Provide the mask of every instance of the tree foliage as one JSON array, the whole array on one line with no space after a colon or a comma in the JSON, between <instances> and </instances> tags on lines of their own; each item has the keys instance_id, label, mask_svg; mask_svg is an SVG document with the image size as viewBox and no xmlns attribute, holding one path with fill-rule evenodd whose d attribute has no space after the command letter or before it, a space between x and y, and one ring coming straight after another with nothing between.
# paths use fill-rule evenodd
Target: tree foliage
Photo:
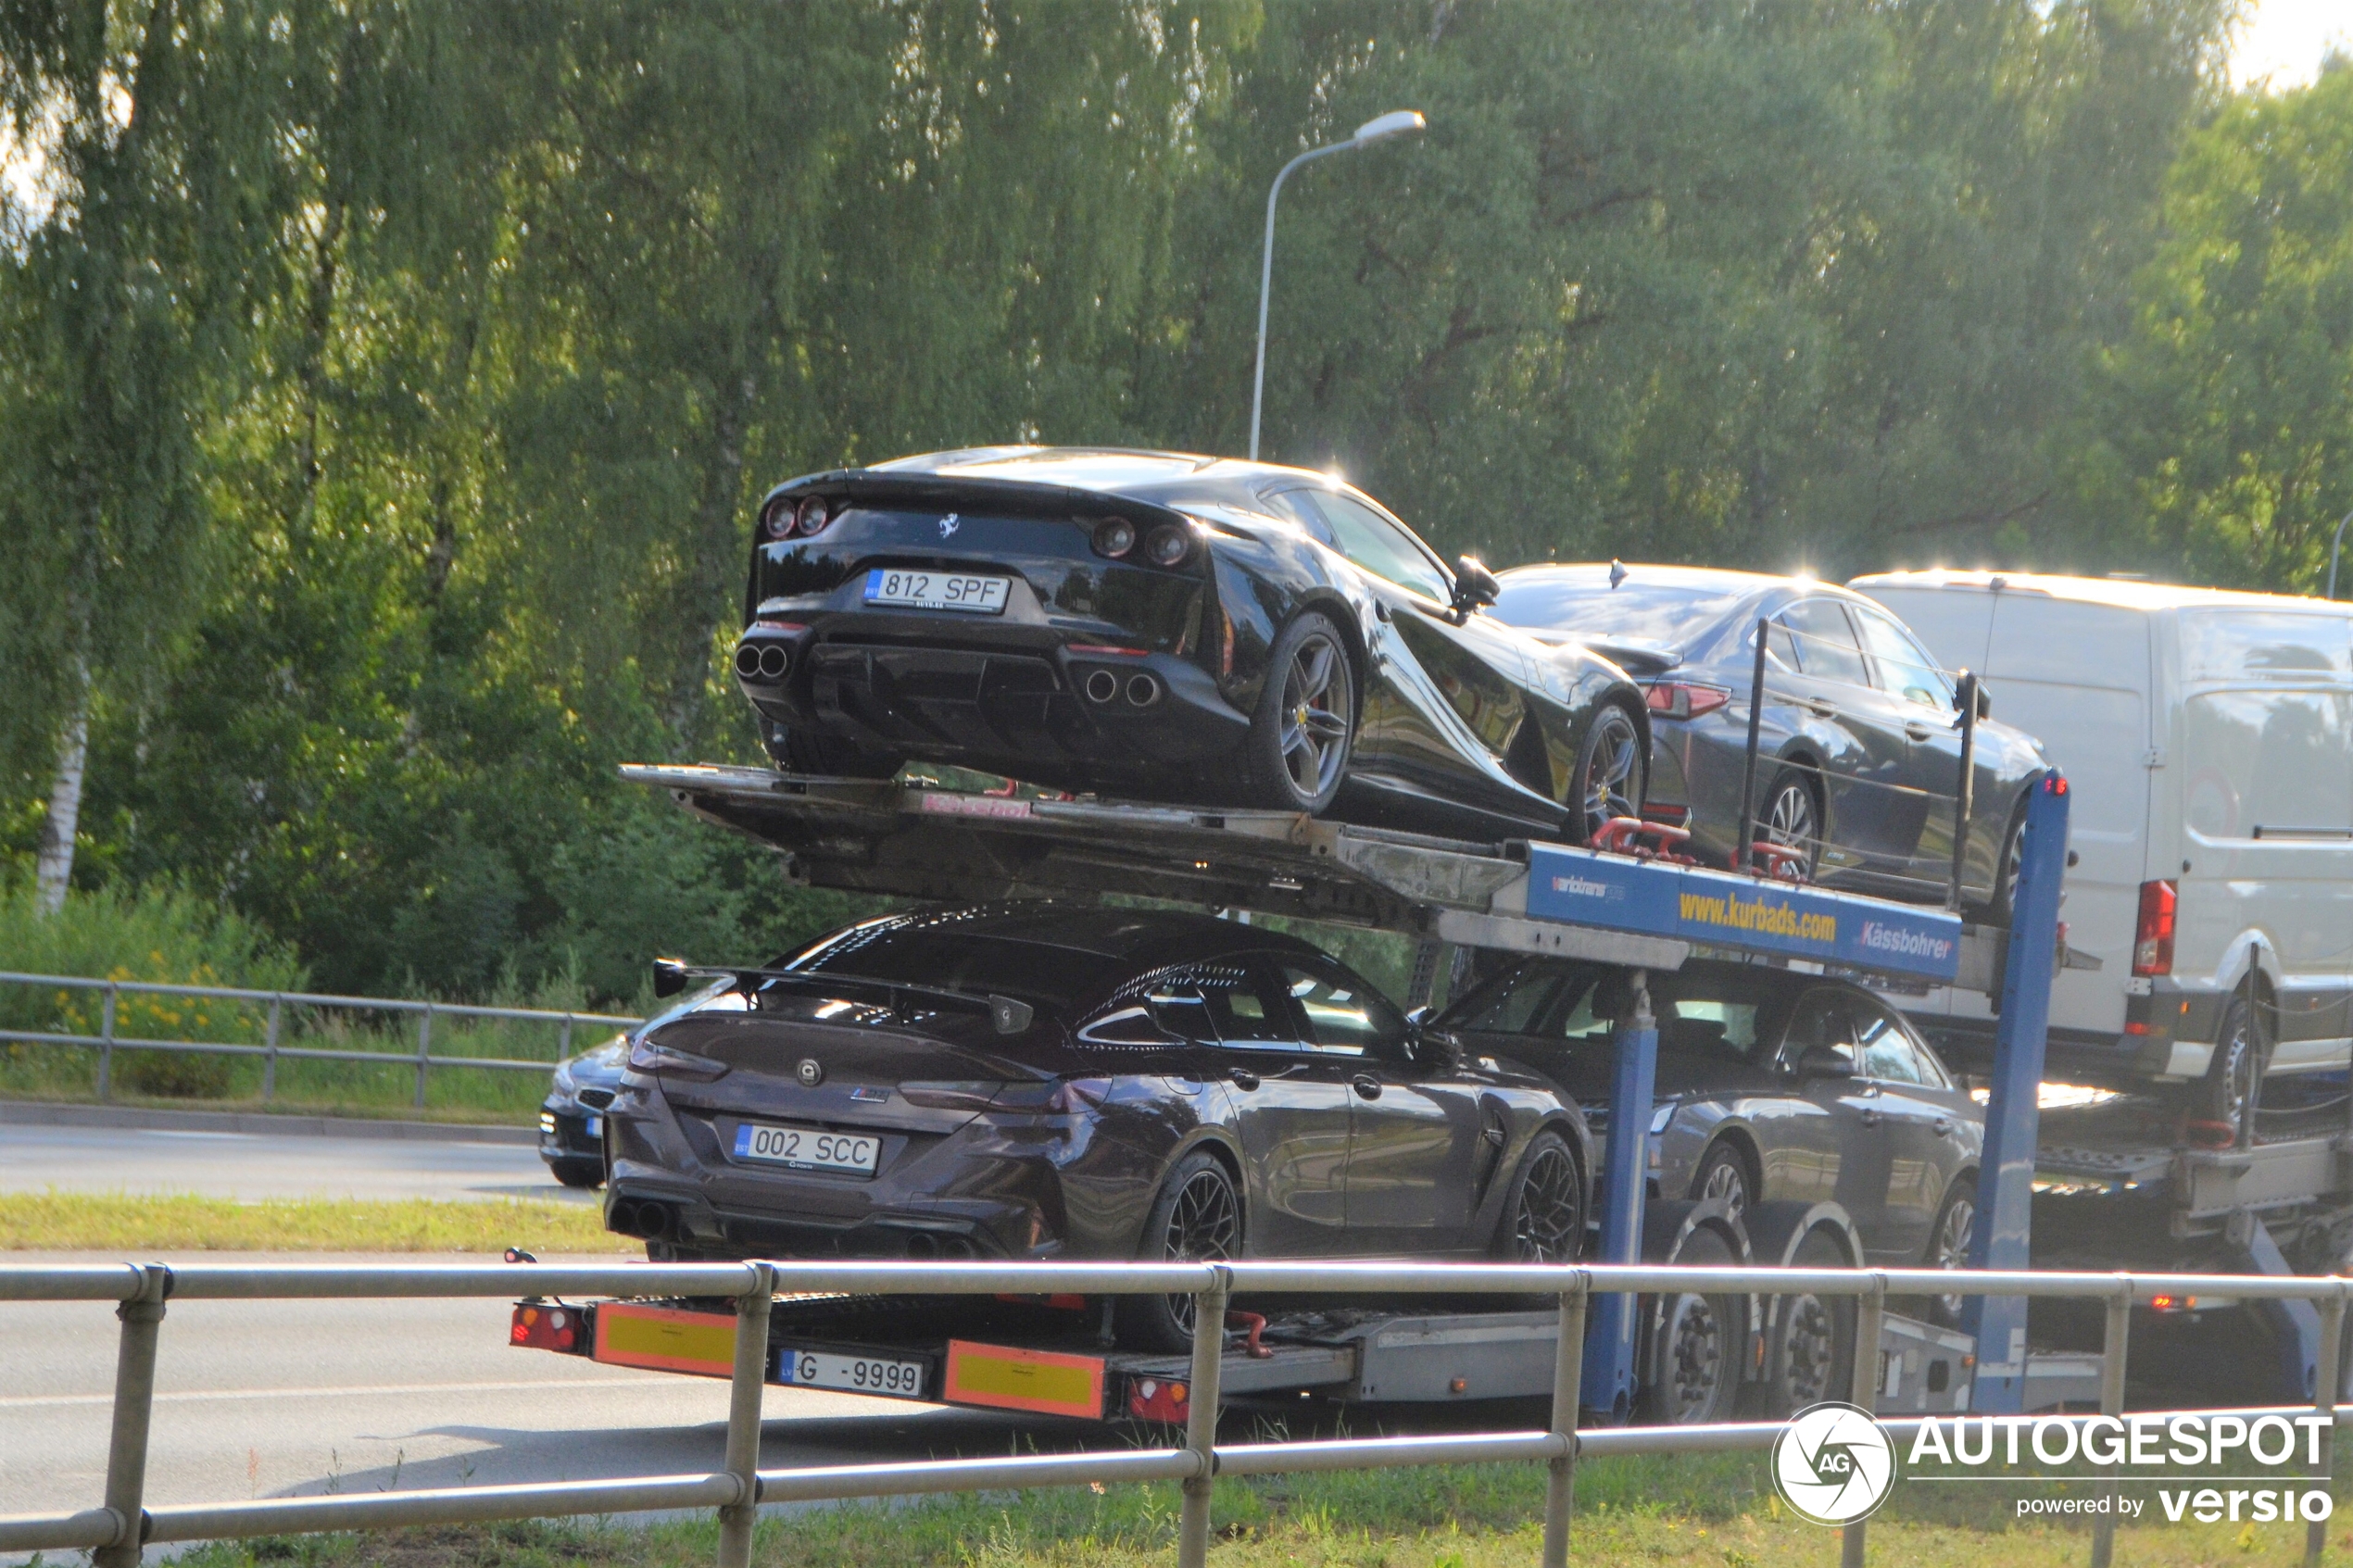
<instances>
[{"instance_id":1,"label":"tree foliage","mask_svg":"<svg viewBox=\"0 0 2353 1568\"><path fill-rule=\"evenodd\" d=\"M294 945L321 985L487 991L504 975L580 972L598 994L626 997L656 947L759 958L849 907L784 887L767 859L616 783L618 760L758 755L724 670L751 503L787 475L949 445L1034 440L1242 449L1265 185L1281 161L1390 107L1425 109L1428 135L1318 162L1284 194L1266 385L1268 456L1348 470L1446 546L1510 560L1612 555L1838 571L1937 560L2153 565L2252 582L2309 582L2316 521L2343 496L2346 87L2234 101L2212 85L2224 0L801 0L0 1L0 105L11 145L40 150L53 205L0 216L0 644L16 679L0 721L0 835L19 858L37 835L80 657L95 677L80 883L187 887Z\"/></svg>"}]
</instances>

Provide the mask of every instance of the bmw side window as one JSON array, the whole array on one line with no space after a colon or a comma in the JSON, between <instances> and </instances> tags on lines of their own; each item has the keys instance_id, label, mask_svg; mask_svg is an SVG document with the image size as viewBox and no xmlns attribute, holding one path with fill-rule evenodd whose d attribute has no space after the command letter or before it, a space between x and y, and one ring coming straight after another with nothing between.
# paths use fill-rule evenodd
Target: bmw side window
<instances>
[{"instance_id":1,"label":"bmw side window","mask_svg":"<svg viewBox=\"0 0 2353 1568\"><path fill-rule=\"evenodd\" d=\"M1403 1057L1406 1031L1403 1019L1361 979L1337 968L1308 968L1286 962L1277 970L1293 1003L1302 1013L1312 1047L1322 1052L1352 1056Z\"/></svg>"},{"instance_id":2,"label":"bmw side window","mask_svg":"<svg viewBox=\"0 0 2353 1568\"><path fill-rule=\"evenodd\" d=\"M1953 709L1954 691L1930 656L1894 621L1868 609L1850 606L1849 612L1859 622L1865 646L1875 667L1881 688L1943 714Z\"/></svg>"},{"instance_id":3,"label":"bmw side window","mask_svg":"<svg viewBox=\"0 0 2353 1568\"><path fill-rule=\"evenodd\" d=\"M1218 1038L1199 972L1181 968L1146 976L1125 986L1076 1032L1084 1044L1106 1047L1162 1047L1175 1040L1199 1044L1215 1044Z\"/></svg>"},{"instance_id":4,"label":"bmw side window","mask_svg":"<svg viewBox=\"0 0 2353 1568\"><path fill-rule=\"evenodd\" d=\"M1426 551L1399 527L1353 498L1336 493L1294 493L1314 502L1329 522L1336 549L1353 563L1381 578L1442 606L1453 601L1453 582Z\"/></svg>"},{"instance_id":5,"label":"bmw side window","mask_svg":"<svg viewBox=\"0 0 2353 1568\"><path fill-rule=\"evenodd\" d=\"M1202 982L1202 993L1217 1039L1227 1047L1244 1049L1299 1049L1298 1029L1280 993L1265 983L1253 965L1236 961L1202 965L1196 972Z\"/></svg>"},{"instance_id":6,"label":"bmw side window","mask_svg":"<svg viewBox=\"0 0 2353 1568\"><path fill-rule=\"evenodd\" d=\"M1781 618L1793 633L1801 670L1817 678L1867 687L1871 682L1854 631L1841 604L1830 598L1803 599L1789 607Z\"/></svg>"}]
</instances>

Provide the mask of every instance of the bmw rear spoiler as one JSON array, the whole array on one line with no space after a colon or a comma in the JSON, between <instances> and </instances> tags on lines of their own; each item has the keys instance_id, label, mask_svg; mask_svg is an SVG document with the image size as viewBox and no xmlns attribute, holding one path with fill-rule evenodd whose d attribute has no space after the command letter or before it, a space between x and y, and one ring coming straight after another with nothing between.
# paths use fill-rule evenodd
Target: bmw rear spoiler
<instances>
[{"instance_id":1,"label":"bmw rear spoiler","mask_svg":"<svg viewBox=\"0 0 2353 1568\"><path fill-rule=\"evenodd\" d=\"M823 991L826 996L874 999L903 1021L912 1016L919 999L939 1009L987 1015L997 1034L1014 1035L1028 1029L1036 1011L1029 1003L998 994L980 996L948 989L828 973L752 968L692 966L680 960L657 958L653 963L655 995L664 998L683 993L691 979L724 979L733 982L733 987L749 993L768 985Z\"/></svg>"}]
</instances>

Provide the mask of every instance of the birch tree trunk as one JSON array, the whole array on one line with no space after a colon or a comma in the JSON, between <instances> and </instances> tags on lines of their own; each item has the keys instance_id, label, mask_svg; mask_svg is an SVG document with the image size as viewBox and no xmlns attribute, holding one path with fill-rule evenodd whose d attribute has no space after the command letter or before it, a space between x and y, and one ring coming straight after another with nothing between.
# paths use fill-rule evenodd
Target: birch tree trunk
<instances>
[{"instance_id":1,"label":"birch tree trunk","mask_svg":"<svg viewBox=\"0 0 2353 1568\"><path fill-rule=\"evenodd\" d=\"M67 717L59 745L57 766L37 858L37 908L44 916L58 913L65 900L73 865L79 811L83 791L88 737L91 681L87 655L79 651L73 656L69 674L69 697Z\"/></svg>"}]
</instances>

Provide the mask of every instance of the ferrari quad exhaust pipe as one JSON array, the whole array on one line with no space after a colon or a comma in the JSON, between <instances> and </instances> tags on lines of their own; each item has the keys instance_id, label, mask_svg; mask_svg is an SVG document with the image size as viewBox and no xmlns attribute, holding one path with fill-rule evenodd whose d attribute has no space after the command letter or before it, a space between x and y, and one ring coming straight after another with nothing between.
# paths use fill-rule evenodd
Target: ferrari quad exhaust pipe
<instances>
[{"instance_id":1,"label":"ferrari quad exhaust pipe","mask_svg":"<svg viewBox=\"0 0 2353 1568\"><path fill-rule=\"evenodd\" d=\"M777 681L786 674L790 665L789 651L780 643L771 641L757 643L748 641L738 646L733 665L738 677L746 681Z\"/></svg>"}]
</instances>

